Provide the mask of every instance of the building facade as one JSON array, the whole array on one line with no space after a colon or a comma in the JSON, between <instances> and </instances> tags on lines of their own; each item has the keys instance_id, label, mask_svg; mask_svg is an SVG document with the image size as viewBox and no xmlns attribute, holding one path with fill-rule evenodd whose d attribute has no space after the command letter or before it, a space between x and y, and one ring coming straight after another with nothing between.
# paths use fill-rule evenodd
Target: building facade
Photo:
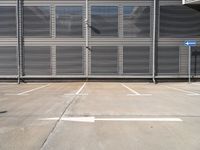
<instances>
[{"instance_id":1,"label":"building facade","mask_svg":"<svg viewBox=\"0 0 200 150\"><path fill-rule=\"evenodd\" d=\"M113 1L103 0L89 0L87 4L85 0L75 0L71 1L67 0L26 0L22 1L10 0L0 0L0 78L18 78L22 79L29 78L156 78L187 78L189 66L188 58L189 54L188 47L184 46L185 40L197 40L199 45L191 48L191 74L193 78L200 78L200 11L195 7L183 5L181 0L162 0L158 1L134 0L117 0Z\"/></svg>"}]
</instances>

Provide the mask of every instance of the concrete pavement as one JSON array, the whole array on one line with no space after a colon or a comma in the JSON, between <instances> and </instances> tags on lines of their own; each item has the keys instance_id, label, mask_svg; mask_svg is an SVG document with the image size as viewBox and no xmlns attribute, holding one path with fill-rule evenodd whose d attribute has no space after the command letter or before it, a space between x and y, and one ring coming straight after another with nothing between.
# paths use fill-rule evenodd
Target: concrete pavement
<instances>
[{"instance_id":1,"label":"concrete pavement","mask_svg":"<svg viewBox=\"0 0 200 150\"><path fill-rule=\"evenodd\" d=\"M3 84L0 85L0 150L93 150L128 150L132 149L145 150L166 150L170 149L177 150L200 150L200 137L199 133L200 129L200 83L191 84L185 83L163 83L155 85L151 83L135 83L129 82L125 83L115 82L67 82L65 83L42 83L17 85L13 84L9 85ZM78 119L87 117L97 118L95 122L82 121ZM182 121L159 121L159 118L164 119L179 119ZM75 118L76 121L70 120ZM153 121L148 119L155 119Z\"/></svg>"}]
</instances>

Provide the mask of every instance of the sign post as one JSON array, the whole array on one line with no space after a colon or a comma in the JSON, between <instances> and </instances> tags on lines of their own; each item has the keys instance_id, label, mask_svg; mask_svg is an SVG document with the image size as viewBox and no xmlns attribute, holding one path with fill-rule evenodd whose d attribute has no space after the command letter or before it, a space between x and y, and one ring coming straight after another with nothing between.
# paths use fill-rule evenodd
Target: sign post
<instances>
[{"instance_id":1,"label":"sign post","mask_svg":"<svg viewBox=\"0 0 200 150\"><path fill-rule=\"evenodd\" d=\"M191 46L189 46L188 59L188 82L191 83Z\"/></svg>"},{"instance_id":2,"label":"sign post","mask_svg":"<svg viewBox=\"0 0 200 150\"><path fill-rule=\"evenodd\" d=\"M190 84L191 80L191 48L192 46L196 46L197 45L197 41L193 40L188 40L186 41L185 41L184 45L188 47L189 48L188 53L188 81Z\"/></svg>"}]
</instances>

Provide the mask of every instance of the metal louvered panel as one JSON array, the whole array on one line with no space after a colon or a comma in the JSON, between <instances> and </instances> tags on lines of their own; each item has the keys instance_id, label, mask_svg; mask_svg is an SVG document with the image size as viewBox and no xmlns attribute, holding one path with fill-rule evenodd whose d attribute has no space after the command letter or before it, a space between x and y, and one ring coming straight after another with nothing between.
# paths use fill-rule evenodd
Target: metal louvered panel
<instances>
[{"instance_id":1,"label":"metal louvered panel","mask_svg":"<svg viewBox=\"0 0 200 150\"><path fill-rule=\"evenodd\" d=\"M17 75L17 64L16 51L16 47L12 46L0 46L0 75Z\"/></svg>"},{"instance_id":2,"label":"metal louvered panel","mask_svg":"<svg viewBox=\"0 0 200 150\"><path fill-rule=\"evenodd\" d=\"M91 33L93 37L106 37L104 36L113 37L117 37L118 35L118 7L116 6L92 6L91 9Z\"/></svg>"},{"instance_id":3,"label":"metal louvered panel","mask_svg":"<svg viewBox=\"0 0 200 150\"><path fill-rule=\"evenodd\" d=\"M200 75L200 47L192 47L192 52L191 67L191 71L193 75Z\"/></svg>"},{"instance_id":4,"label":"metal louvered panel","mask_svg":"<svg viewBox=\"0 0 200 150\"><path fill-rule=\"evenodd\" d=\"M187 6L161 6L160 11L160 37L183 37L200 37L200 12L197 10L190 8Z\"/></svg>"},{"instance_id":5,"label":"metal louvered panel","mask_svg":"<svg viewBox=\"0 0 200 150\"><path fill-rule=\"evenodd\" d=\"M123 24L124 36L127 37L138 37L136 38L143 37L149 37L150 35L150 7L148 6L124 6L123 9L123 18L124 26Z\"/></svg>"},{"instance_id":6,"label":"metal louvered panel","mask_svg":"<svg viewBox=\"0 0 200 150\"><path fill-rule=\"evenodd\" d=\"M82 8L81 6L57 6L56 9L56 35L57 37L61 36L72 37L82 37L82 27L83 21L82 17L83 13Z\"/></svg>"},{"instance_id":7,"label":"metal louvered panel","mask_svg":"<svg viewBox=\"0 0 200 150\"><path fill-rule=\"evenodd\" d=\"M29 36L34 37L34 36L39 37L46 37L50 36L50 7L46 6L25 6L24 9L24 34L25 36Z\"/></svg>"},{"instance_id":8,"label":"metal louvered panel","mask_svg":"<svg viewBox=\"0 0 200 150\"><path fill-rule=\"evenodd\" d=\"M163 73L167 74L174 73L179 73L179 47L167 46L160 46L158 47L157 64L157 69L158 73Z\"/></svg>"},{"instance_id":9,"label":"metal louvered panel","mask_svg":"<svg viewBox=\"0 0 200 150\"><path fill-rule=\"evenodd\" d=\"M50 51L50 47L46 46L26 46L24 49L24 54L25 58L24 59L25 75L51 75L50 62L51 58Z\"/></svg>"},{"instance_id":10,"label":"metal louvered panel","mask_svg":"<svg viewBox=\"0 0 200 150\"><path fill-rule=\"evenodd\" d=\"M112 46L93 46L91 52L91 73L94 74L100 75L103 74L118 74L118 47Z\"/></svg>"},{"instance_id":11,"label":"metal louvered panel","mask_svg":"<svg viewBox=\"0 0 200 150\"><path fill-rule=\"evenodd\" d=\"M0 38L1 36L16 37L16 10L15 6L0 6Z\"/></svg>"},{"instance_id":12,"label":"metal louvered panel","mask_svg":"<svg viewBox=\"0 0 200 150\"><path fill-rule=\"evenodd\" d=\"M56 67L57 75L61 75L76 74L83 74L83 48L79 46L58 46L56 49Z\"/></svg>"},{"instance_id":13,"label":"metal louvered panel","mask_svg":"<svg viewBox=\"0 0 200 150\"><path fill-rule=\"evenodd\" d=\"M149 62L150 54L149 47L137 46L128 46L123 48L123 72L126 73L149 73Z\"/></svg>"}]
</instances>

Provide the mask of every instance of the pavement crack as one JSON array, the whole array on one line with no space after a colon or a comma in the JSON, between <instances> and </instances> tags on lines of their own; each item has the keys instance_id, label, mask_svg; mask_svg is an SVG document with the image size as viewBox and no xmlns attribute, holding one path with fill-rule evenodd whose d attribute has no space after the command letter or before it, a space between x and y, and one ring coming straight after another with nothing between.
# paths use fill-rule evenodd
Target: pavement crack
<instances>
[{"instance_id":1,"label":"pavement crack","mask_svg":"<svg viewBox=\"0 0 200 150\"><path fill-rule=\"evenodd\" d=\"M61 120L68 109L71 108L71 107L79 96L80 95L74 95L71 100L66 106L64 109L64 110L61 114L59 118L55 123L53 127L48 135L42 144L40 148L40 150L43 150L46 145L48 141L48 140L54 132L55 131L57 126L58 126L58 124ZM87 81L84 83L85 84Z\"/></svg>"}]
</instances>

